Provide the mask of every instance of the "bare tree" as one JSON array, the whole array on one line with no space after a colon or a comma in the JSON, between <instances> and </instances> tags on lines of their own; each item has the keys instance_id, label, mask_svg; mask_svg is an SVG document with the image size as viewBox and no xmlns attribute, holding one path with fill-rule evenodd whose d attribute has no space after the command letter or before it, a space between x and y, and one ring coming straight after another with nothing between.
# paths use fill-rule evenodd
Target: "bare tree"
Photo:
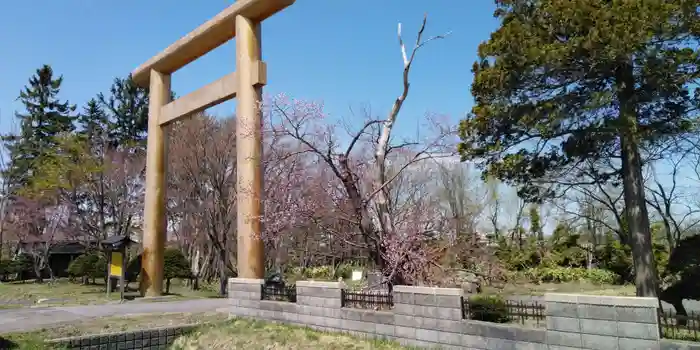
<instances>
[{"instance_id":1,"label":"bare tree","mask_svg":"<svg viewBox=\"0 0 700 350\"><path fill-rule=\"evenodd\" d=\"M482 184L476 173L471 171L469 166L462 163L456 164L452 163L442 164L438 163L439 174L438 185L440 190L438 195L441 199L441 205L446 207L446 217L450 219L457 235L474 235L478 233L478 223L485 209L485 204L488 194L483 188Z\"/></svg>"},{"instance_id":2,"label":"bare tree","mask_svg":"<svg viewBox=\"0 0 700 350\"><path fill-rule=\"evenodd\" d=\"M44 199L17 198L8 209L8 229L17 239L22 248L22 252L31 256L36 277L38 282L42 282L44 271L48 271L53 280L53 272L49 264L49 257L52 249L60 237L65 237L65 230L69 213L68 208L62 205L57 205Z\"/></svg>"},{"instance_id":3,"label":"bare tree","mask_svg":"<svg viewBox=\"0 0 700 350\"><path fill-rule=\"evenodd\" d=\"M444 155L445 141L451 141L452 131L443 130L431 141L426 143L413 141L392 143L392 133L402 106L408 95L409 89L409 75L416 53L429 42L444 37L443 35L422 39L428 17L425 17L419 30L415 44L411 52L407 52L401 33L401 24L398 31L399 45L403 59L403 88L385 119L368 117L359 131L352 133L347 147L341 147L334 127L323 121L325 115L321 106L297 101L290 101L284 97L273 100L270 106L270 114L279 136L294 139L301 143L307 152L313 153L335 176L348 199L350 210L343 219L353 224L362 238L363 248L367 249L370 258L377 267L383 271L388 281L401 283L406 281L407 276L401 272L401 264L390 264L388 259L397 258L405 259L407 254L390 255L391 245L399 236L392 210L391 195L389 185L408 167L417 162L433 157L437 154ZM410 155L409 160L390 173L388 168L393 152L405 152ZM347 239L346 242L355 243L354 239Z\"/></svg>"},{"instance_id":4,"label":"bare tree","mask_svg":"<svg viewBox=\"0 0 700 350\"><path fill-rule=\"evenodd\" d=\"M171 127L169 131L169 167L170 171L169 182L171 210L176 210L180 221L174 225L180 230L189 230L180 234L195 234L189 241L199 243L213 250L211 257L217 263L208 263L206 267L217 272L220 285L220 293L224 296L229 271L235 271L235 256L230 256L235 250L235 238L236 206L236 174L235 119L229 118L219 120L203 115L197 115ZM204 234L206 239L200 236Z\"/></svg>"},{"instance_id":5,"label":"bare tree","mask_svg":"<svg viewBox=\"0 0 700 350\"><path fill-rule=\"evenodd\" d=\"M501 234L500 218L502 211L502 203L500 191L499 186L500 182L497 180L492 178L488 178L486 182L487 191L488 219L491 225L492 234L494 239L497 240L500 238Z\"/></svg>"},{"instance_id":6,"label":"bare tree","mask_svg":"<svg viewBox=\"0 0 700 350\"><path fill-rule=\"evenodd\" d=\"M662 164L651 164L648 168L645 184L647 194L646 199L648 205L654 209L663 224L669 251L673 251L685 233L700 225L700 209L698 200L694 200L695 191L688 191L687 187L680 184L683 180L681 173L689 173L688 168L698 169L698 159L694 159L690 151L682 151L667 157L663 160L656 161ZM669 169L665 175L658 169ZM695 179L700 181L700 175Z\"/></svg>"}]
</instances>

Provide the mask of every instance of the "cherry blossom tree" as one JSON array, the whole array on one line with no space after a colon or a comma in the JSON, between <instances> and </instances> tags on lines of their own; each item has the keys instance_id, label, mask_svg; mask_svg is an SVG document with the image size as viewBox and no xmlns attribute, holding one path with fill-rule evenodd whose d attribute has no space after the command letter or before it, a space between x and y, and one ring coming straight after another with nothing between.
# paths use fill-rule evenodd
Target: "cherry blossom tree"
<instances>
[{"instance_id":1,"label":"cherry blossom tree","mask_svg":"<svg viewBox=\"0 0 700 350\"><path fill-rule=\"evenodd\" d=\"M411 165L429 158L449 155L454 135L451 129L431 118L425 120L434 131L429 139L411 140L393 143L392 133L409 90L409 75L416 53L429 42L445 36L436 36L423 40L427 17L423 20L412 51L407 52L401 33L401 24L398 31L399 45L403 60L402 89L385 118L377 118L367 114L364 124L356 131L347 133L350 141L345 146L341 141L342 124L330 122L321 104L290 99L283 95L273 98L267 105L267 112L278 138L293 139L300 143L304 151L313 154L319 163L328 168L335 178L330 188L342 187L344 198L349 207L340 208L338 219L351 223L355 228L352 237L346 237L346 243L361 244L376 267L381 270L389 283L408 283L415 279L416 270L406 264L408 259L416 261L433 260L421 242L426 242L429 238L424 227L429 220L416 213L405 217L413 219L397 223L391 200L390 185ZM392 166L396 154L410 155L400 166ZM402 242L417 242L401 246ZM415 259L420 255L426 259ZM359 235L361 240L354 239Z\"/></svg>"},{"instance_id":2,"label":"cherry blossom tree","mask_svg":"<svg viewBox=\"0 0 700 350\"><path fill-rule=\"evenodd\" d=\"M6 215L6 223L8 232L16 238L23 253L27 254L32 257L34 271L38 282L42 282L44 270L48 272L53 280L53 272L50 267L49 262L50 251L55 244L67 235L66 229L69 216L69 212L67 206L57 205L44 198L17 197L11 202Z\"/></svg>"}]
</instances>

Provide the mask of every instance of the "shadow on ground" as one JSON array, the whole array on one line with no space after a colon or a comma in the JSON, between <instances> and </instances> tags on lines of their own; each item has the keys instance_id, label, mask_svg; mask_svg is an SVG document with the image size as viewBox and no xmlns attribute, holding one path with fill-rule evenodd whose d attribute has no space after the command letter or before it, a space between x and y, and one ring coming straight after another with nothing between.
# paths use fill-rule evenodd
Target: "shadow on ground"
<instances>
[{"instance_id":1,"label":"shadow on ground","mask_svg":"<svg viewBox=\"0 0 700 350\"><path fill-rule=\"evenodd\" d=\"M0 349L18 349L19 347L20 346L16 343L8 339L4 338L1 335L0 338Z\"/></svg>"}]
</instances>

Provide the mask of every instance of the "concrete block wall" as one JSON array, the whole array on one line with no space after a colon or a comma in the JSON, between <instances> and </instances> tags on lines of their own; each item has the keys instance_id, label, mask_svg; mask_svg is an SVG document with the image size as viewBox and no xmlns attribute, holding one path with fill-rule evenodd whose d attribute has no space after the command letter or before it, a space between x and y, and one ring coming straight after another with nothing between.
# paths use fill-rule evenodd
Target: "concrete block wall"
<instances>
[{"instance_id":1,"label":"concrete block wall","mask_svg":"<svg viewBox=\"0 0 700 350\"><path fill-rule=\"evenodd\" d=\"M660 349L660 340L658 318L658 299L654 298L598 296L563 294L546 294L545 299L546 307L547 341L551 349L639 350Z\"/></svg>"},{"instance_id":2,"label":"concrete block wall","mask_svg":"<svg viewBox=\"0 0 700 350\"><path fill-rule=\"evenodd\" d=\"M74 350L110 350L114 349L135 350L149 350L168 349L173 342L180 336L188 333L203 325L200 324L164 327L146 330L129 331L116 333L102 334L63 338L51 340L46 343L52 348Z\"/></svg>"},{"instance_id":3,"label":"concrete block wall","mask_svg":"<svg viewBox=\"0 0 700 350\"><path fill-rule=\"evenodd\" d=\"M232 304L231 315L301 325L324 331L349 333L361 337L385 338L395 340L403 344L427 348L497 350L584 350L618 350L697 349L692 343L686 343L660 340L657 311L658 301L654 298L619 297L555 294L545 295L546 315L546 328L531 328L510 324L499 324L462 319L462 289L396 286L393 292L394 307L389 311L377 311L342 307L342 291L346 286L341 282L301 281L297 283L297 303L261 300L261 280L231 279L229 283L229 296Z\"/></svg>"},{"instance_id":4,"label":"concrete block wall","mask_svg":"<svg viewBox=\"0 0 700 350\"><path fill-rule=\"evenodd\" d=\"M393 338L403 344L430 348L453 349L486 349L490 350L507 349L539 350L547 348L545 342L545 331L541 329L531 329L510 325L502 325L485 322L462 320L462 289L401 286L395 286L394 291L394 309L393 307L395 333Z\"/></svg>"},{"instance_id":5,"label":"concrete block wall","mask_svg":"<svg viewBox=\"0 0 700 350\"><path fill-rule=\"evenodd\" d=\"M459 289L400 286L394 288L394 308L390 311L381 311L347 308L343 308L341 294L346 285L341 282L297 281L297 303L261 300L261 280L239 279L229 279L229 295L232 305L230 315L238 317L248 317L305 326L323 331L348 333L359 337L368 338L393 339L405 345L444 349L486 349L490 350L513 349L533 350L546 349L545 338L545 331L541 329L530 329L509 325L499 325L483 322L462 320L461 301L463 292Z\"/></svg>"}]
</instances>

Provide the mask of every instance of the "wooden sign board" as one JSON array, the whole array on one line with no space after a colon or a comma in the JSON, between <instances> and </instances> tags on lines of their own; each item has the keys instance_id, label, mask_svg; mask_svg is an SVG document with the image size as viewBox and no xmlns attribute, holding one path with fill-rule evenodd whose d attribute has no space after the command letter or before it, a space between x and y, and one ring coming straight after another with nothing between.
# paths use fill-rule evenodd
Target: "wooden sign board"
<instances>
[{"instance_id":1,"label":"wooden sign board","mask_svg":"<svg viewBox=\"0 0 700 350\"><path fill-rule=\"evenodd\" d=\"M123 253L115 251L111 252L111 256L109 268L109 277L122 277L123 271Z\"/></svg>"}]
</instances>

